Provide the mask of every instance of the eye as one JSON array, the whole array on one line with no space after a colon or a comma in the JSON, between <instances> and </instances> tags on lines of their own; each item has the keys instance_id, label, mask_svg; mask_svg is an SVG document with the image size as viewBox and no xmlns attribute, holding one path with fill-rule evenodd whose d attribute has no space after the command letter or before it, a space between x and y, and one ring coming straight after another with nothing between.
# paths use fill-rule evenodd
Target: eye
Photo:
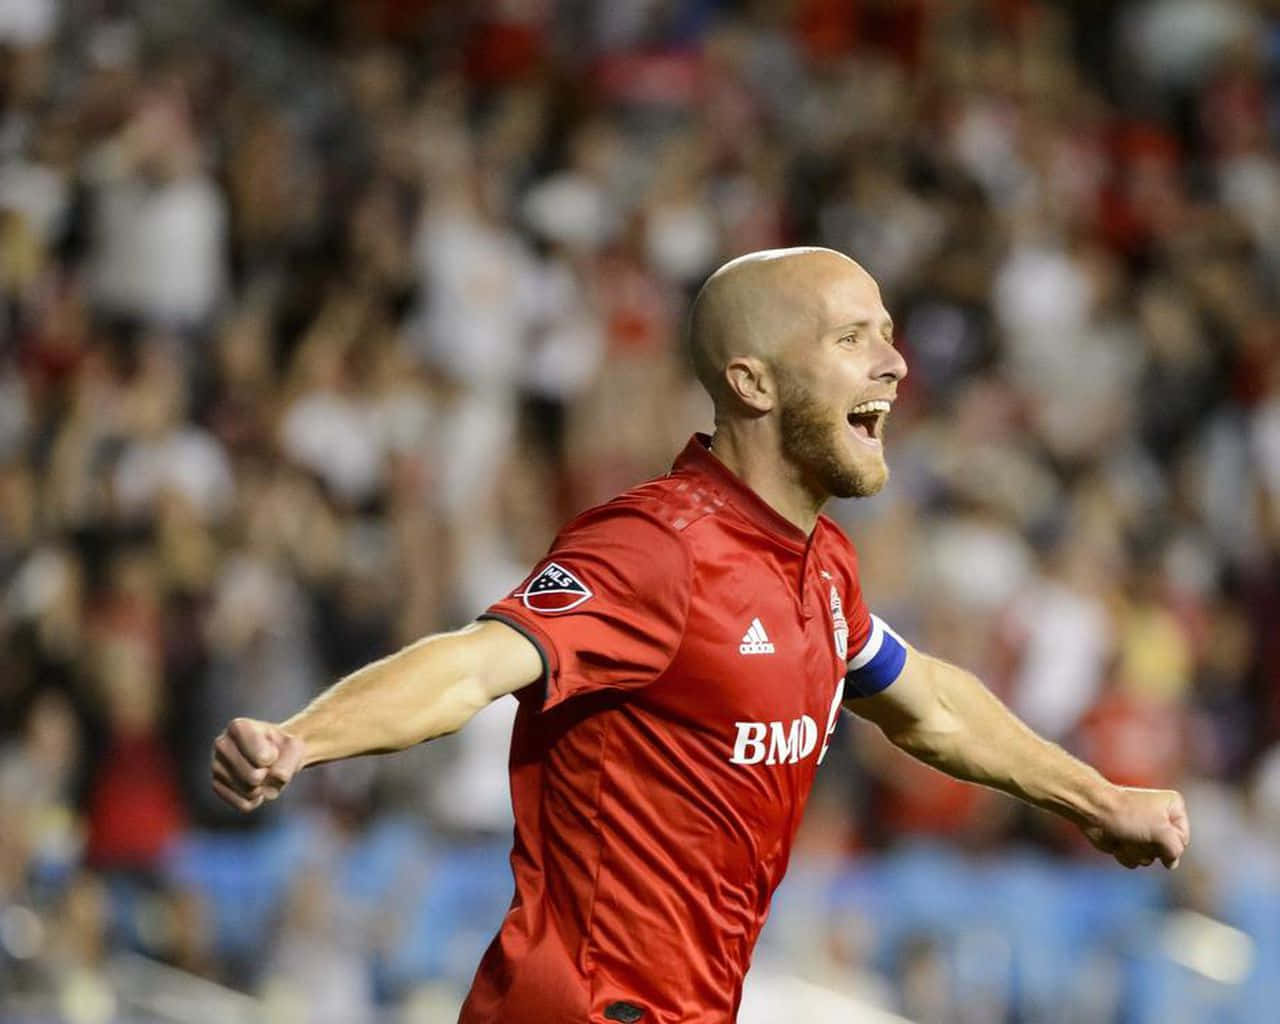
<instances>
[{"instance_id":1,"label":"eye","mask_svg":"<svg viewBox=\"0 0 1280 1024\"><path fill-rule=\"evenodd\" d=\"M843 336L839 339L839 343L853 345L857 340L857 335L852 333Z\"/></svg>"}]
</instances>

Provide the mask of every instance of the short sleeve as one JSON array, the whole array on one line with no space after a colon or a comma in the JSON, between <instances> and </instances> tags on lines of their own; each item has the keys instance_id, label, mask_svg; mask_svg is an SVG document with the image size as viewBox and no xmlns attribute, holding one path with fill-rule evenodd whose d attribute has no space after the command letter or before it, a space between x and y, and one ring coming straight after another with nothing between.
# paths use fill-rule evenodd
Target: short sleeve
<instances>
[{"instance_id":1,"label":"short sleeve","mask_svg":"<svg viewBox=\"0 0 1280 1024\"><path fill-rule=\"evenodd\" d=\"M479 618L499 620L523 633L540 651L544 664L543 690L534 687L520 695L522 699L541 695L544 710L578 695L605 690L626 690L645 686L664 674L683 638L691 591L691 565L684 542L672 528L646 513L627 506L606 505L579 516L560 533L547 555L515 591L489 608Z\"/></svg>"},{"instance_id":2,"label":"short sleeve","mask_svg":"<svg viewBox=\"0 0 1280 1024\"><path fill-rule=\"evenodd\" d=\"M841 534L841 548L848 561L842 567L847 572L852 594L848 615L847 665L844 694L851 698L872 696L884 690L898 678L905 664L907 648L901 637L878 616L870 613L864 600L859 583L856 552L851 542Z\"/></svg>"}]
</instances>

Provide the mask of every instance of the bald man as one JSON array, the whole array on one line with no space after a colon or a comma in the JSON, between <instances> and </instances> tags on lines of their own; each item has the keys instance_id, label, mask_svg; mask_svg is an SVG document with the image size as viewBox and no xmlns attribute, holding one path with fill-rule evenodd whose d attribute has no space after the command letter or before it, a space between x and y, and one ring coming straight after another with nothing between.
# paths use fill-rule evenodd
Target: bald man
<instances>
[{"instance_id":1,"label":"bald man","mask_svg":"<svg viewBox=\"0 0 1280 1024\"><path fill-rule=\"evenodd\" d=\"M1121 788L1024 727L973 675L913 649L865 606L853 546L821 509L828 498L873 496L887 480L884 425L906 370L875 280L853 261L827 249L795 249L751 254L727 264L707 281L693 307L690 332L697 373L715 403L715 433L693 437L668 473L570 521L521 586L459 632L429 637L350 675L283 724L235 719L214 744L213 787L231 805L247 812L277 797L301 767L362 754L397 750L459 729L486 704L511 693L520 701L509 759L515 820L513 904L481 965L462 1013L463 1024L731 1024L750 957L842 707L874 722L902 750L958 778L992 786L1066 818L1125 866L1177 863L1189 840L1187 815L1177 792Z\"/></svg>"}]
</instances>

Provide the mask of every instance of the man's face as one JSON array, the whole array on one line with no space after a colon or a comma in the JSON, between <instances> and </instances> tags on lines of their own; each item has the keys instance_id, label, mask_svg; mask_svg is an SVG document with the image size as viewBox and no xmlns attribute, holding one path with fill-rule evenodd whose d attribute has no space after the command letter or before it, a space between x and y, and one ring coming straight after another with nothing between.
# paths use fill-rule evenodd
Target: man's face
<instances>
[{"instance_id":1,"label":"man's face","mask_svg":"<svg viewBox=\"0 0 1280 1024\"><path fill-rule=\"evenodd\" d=\"M878 493L889 477L883 451L884 425L899 382L907 373L905 361L893 345L893 326L873 281L862 273L845 272L828 281L814 283L817 298L815 328L785 348L773 367L779 382L780 424L784 456L814 485L834 497L863 497Z\"/></svg>"}]
</instances>

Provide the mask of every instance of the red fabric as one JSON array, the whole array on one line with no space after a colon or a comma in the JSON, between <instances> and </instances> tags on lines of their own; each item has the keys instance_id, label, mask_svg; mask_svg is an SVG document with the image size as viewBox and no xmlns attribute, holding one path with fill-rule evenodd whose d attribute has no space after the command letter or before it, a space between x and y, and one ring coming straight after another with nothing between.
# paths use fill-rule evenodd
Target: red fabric
<instances>
[{"instance_id":1,"label":"red fabric","mask_svg":"<svg viewBox=\"0 0 1280 1024\"><path fill-rule=\"evenodd\" d=\"M856 0L804 0L795 14L794 26L795 32L807 55L812 59L830 59L845 55L852 51L858 38L858 5Z\"/></svg>"},{"instance_id":2,"label":"red fabric","mask_svg":"<svg viewBox=\"0 0 1280 1024\"><path fill-rule=\"evenodd\" d=\"M1121 785L1151 788L1164 788L1174 785L1179 775L1184 751L1184 724L1180 706L1170 702L1159 702L1114 690L1101 697L1083 719L1078 729L1078 745L1081 757L1112 781Z\"/></svg>"},{"instance_id":3,"label":"red fabric","mask_svg":"<svg viewBox=\"0 0 1280 1024\"><path fill-rule=\"evenodd\" d=\"M149 734L118 736L112 740L100 770L95 773L88 809L87 861L96 867L120 867L143 868L153 866L186 825L178 788L176 770L169 755L157 738Z\"/></svg>"},{"instance_id":4,"label":"red fabric","mask_svg":"<svg viewBox=\"0 0 1280 1024\"><path fill-rule=\"evenodd\" d=\"M346 0L344 15L360 32L377 32L393 38L408 36L422 31L433 8L438 5L438 0Z\"/></svg>"},{"instance_id":5,"label":"red fabric","mask_svg":"<svg viewBox=\"0 0 1280 1024\"><path fill-rule=\"evenodd\" d=\"M894 779L879 790L874 807L874 816L877 826L891 836L921 836L954 838L975 827L984 813L988 812L995 797L991 790L961 782L933 769L918 761L895 757L893 764Z\"/></svg>"},{"instance_id":6,"label":"red fabric","mask_svg":"<svg viewBox=\"0 0 1280 1024\"><path fill-rule=\"evenodd\" d=\"M773 891L782 877L816 770L839 709L846 662L837 648L832 590L848 621L848 651L859 651L872 625L860 594L854 548L833 523L823 517L809 539L767 506L694 439L667 476L643 485L569 523L524 585L488 612L524 631L545 652L547 679L522 693L510 754L516 833L512 862L517 889L511 909L479 969L459 1024L603 1024L608 1006L624 1001L644 1010L643 1024L727 1024L735 1019L743 978ZM534 585L552 560L592 594L567 612L538 613L529 607L544 604ZM743 654L739 646L757 618L773 651Z\"/></svg>"},{"instance_id":7,"label":"red fabric","mask_svg":"<svg viewBox=\"0 0 1280 1024\"><path fill-rule=\"evenodd\" d=\"M644 51L628 50L609 54L596 65L592 78L595 92L616 102L631 103L647 106L685 108L694 104L701 96L703 71L700 55L693 50L672 50Z\"/></svg>"},{"instance_id":8,"label":"red fabric","mask_svg":"<svg viewBox=\"0 0 1280 1024\"><path fill-rule=\"evenodd\" d=\"M792 19L795 34L809 58L824 60L841 57L856 52L872 52L889 55L906 67L918 67L931 13L920 0L803 0L796 8ZM1002 12L1012 17L1015 12Z\"/></svg>"},{"instance_id":9,"label":"red fabric","mask_svg":"<svg viewBox=\"0 0 1280 1024\"><path fill-rule=\"evenodd\" d=\"M1268 106L1265 84L1248 65L1232 64L1222 70L1200 97L1200 114L1203 130L1215 152L1222 156L1234 156L1253 152L1266 145L1268 129Z\"/></svg>"},{"instance_id":10,"label":"red fabric","mask_svg":"<svg viewBox=\"0 0 1280 1024\"><path fill-rule=\"evenodd\" d=\"M614 352L657 354L671 347L674 316L672 297L655 276L640 260L624 252L615 252L602 261L594 285L604 319L608 344Z\"/></svg>"},{"instance_id":11,"label":"red fabric","mask_svg":"<svg viewBox=\"0 0 1280 1024\"><path fill-rule=\"evenodd\" d=\"M465 65L467 76L472 82L485 85L505 84L527 78L535 72L543 57L545 42L542 27L537 24L491 22L474 27L466 46Z\"/></svg>"}]
</instances>

